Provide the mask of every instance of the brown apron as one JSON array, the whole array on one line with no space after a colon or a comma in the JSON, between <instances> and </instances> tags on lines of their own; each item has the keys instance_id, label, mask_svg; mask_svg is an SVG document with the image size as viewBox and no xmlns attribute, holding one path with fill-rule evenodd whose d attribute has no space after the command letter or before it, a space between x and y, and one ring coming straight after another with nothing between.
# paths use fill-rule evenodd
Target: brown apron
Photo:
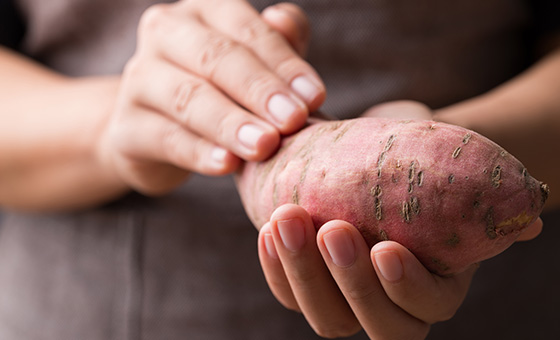
<instances>
[{"instance_id":1,"label":"brown apron","mask_svg":"<svg viewBox=\"0 0 560 340\"><path fill-rule=\"evenodd\" d=\"M134 194L100 208L73 214L32 215L5 213L0 222L0 340L131 339L317 339L301 315L285 310L271 295L262 275L256 251L256 232L245 215L230 177L214 178L197 176L166 197L149 198ZM309 59L326 81L329 96L323 110L341 118L354 117L373 104L394 99L415 99L436 108L482 93L517 73L525 67L527 46L526 35L531 18L523 0L301 0L296 2L308 12L314 29ZM18 0L29 24L24 47L28 54L60 72L76 76L118 73L134 50L136 25L142 12L153 0ZM544 292L555 292L550 307L560 304L557 291L546 288L516 291L522 287L541 287L515 271L533 267L531 256L547 250L533 242L519 246L482 268L463 307L452 321L434 326L430 339L534 339L535 328L556 327L550 314L527 312L524 308L538 307ZM252 1L259 10L275 1ZM524 305L516 305L521 298L530 300ZM354 339L365 339L365 334L358 334ZM530 273L538 278L539 270Z\"/></svg>"}]
</instances>

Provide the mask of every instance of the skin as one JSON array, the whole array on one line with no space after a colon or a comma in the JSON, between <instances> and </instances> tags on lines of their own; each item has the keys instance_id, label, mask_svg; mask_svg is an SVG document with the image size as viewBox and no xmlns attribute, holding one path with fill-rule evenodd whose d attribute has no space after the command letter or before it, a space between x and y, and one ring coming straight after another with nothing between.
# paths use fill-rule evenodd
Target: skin
<instances>
[{"instance_id":1,"label":"skin","mask_svg":"<svg viewBox=\"0 0 560 340\"><path fill-rule=\"evenodd\" d=\"M232 173L243 160L263 160L276 149L280 135L296 131L303 125L309 113L317 109L325 99L325 88L315 71L301 58L310 34L305 14L294 5L280 4L259 14L243 0L188 0L169 5L153 6L145 12L139 26L138 48L120 76L69 78L0 47L0 205L5 209L28 211L75 211L111 201L133 189L151 195L163 194L183 183L192 171L212 176ZM285 306L303 313L317 333L328 337L351 334L362 328L374 339L424 338L433 322L449 318L461 303L475 269L470 269L454 278L442 279L431 276L404 248L395 243L381 242L369 252L353 227L342 221L328 222L316 236L304 211L292 206L280 208L259 234L259 251L263 268L272 291ZM536 97L524 92L526 102L514 119L522 127L529 111L540 120L550 118L558 100L549 90ZM488 123L473 113L494 100L491 95L477 106L459 106L436 112L436 118L470 127ZM548 152L560 134L555 133L544 143L507 137L504 147L514 153L519 145ZM296 249L287 248L281 240L278 221L286 221L285 238L302 229L304 237ZM502 136L515 136L515 124L500 124L498 119L488 130ZM344 253L344 244L355 248L353 260L340 267L331 253ZM397 254L403 269L401 275L390 275L384 263L395 263L388 255ZM555 63L539 64L544 68L535 78L557 70L560 57L553 55ZM270 99L279 94L292 104L276 105L271 111ZM535 176L550 184L552 193L559 184L547 174ZM542 225L539 221L523 238L529 239L537 235ZM552 89L560 77L549 77L545 87ZM281 112L285 119L274 118L271 112L283 108L292 108ZM560 131L557 119L546 128ZM306 79L306 87L293 80ZM537 111L545 106L551 109L541 114ZM375 110L379 114L390 114L389 110Z\"/></svg>"},{"instance_id":2,"label":"skin","mask_svg":"<svg viewBox=\"0 0 560 340\"><path fill-rule=\"evenodd\" d=\"M311 66L302 59L290 41L302 48L304 36L289 11L279 15L269 11L263 17L245 1L195 0L152 6L143 14L138 29L138 48L120 76L68 78L9 51L0 48L0 98L2 105L0 120L0 205L12 209L43 211L78 209L109 201L132 189L151 195L163 194L183 183L192 171L208 175L223 175L233 172L243 160L260 160L269 156L278 146L280 135L294 132L303 126L310 111L318 109L325 97L324 85ZM280 31L275 31L275 20L291 21ZM281 33L291 35L287 40ZM264 20L269 17L271 26Z\"/></svg>"}]
</instances>

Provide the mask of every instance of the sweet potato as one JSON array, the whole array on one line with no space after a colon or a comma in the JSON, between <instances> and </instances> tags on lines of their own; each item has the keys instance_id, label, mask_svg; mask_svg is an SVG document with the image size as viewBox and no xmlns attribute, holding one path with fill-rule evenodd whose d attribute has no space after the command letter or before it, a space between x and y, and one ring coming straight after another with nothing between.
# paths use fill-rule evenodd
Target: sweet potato
<instances>
[{"instance_id":1,"label":"sweet potato","mask_svg":"<svg viewBox=\"0 0 560 340\"><path fill-rule=\"evenodd\" d=\"M309 126L292 136L285 138L279 151L268 161L245 163L237 178L238 189L248 216L258 229L268 221L274 209L285 203L295 203L304 207L310 214L317 228L329 220L340 219L350 222L359 229L369 246L383 240L394 240L409 248L429 270L442 276L460 272L470 265L492 257L503 251L513 243L521 232L539 216L548 195L548 186L530 176L526 168L515 158L495 143L479 134L460 127L432 121L398 120L378 118L360 118L352 120L320 122Z\"/></svg>"}]
</instances>

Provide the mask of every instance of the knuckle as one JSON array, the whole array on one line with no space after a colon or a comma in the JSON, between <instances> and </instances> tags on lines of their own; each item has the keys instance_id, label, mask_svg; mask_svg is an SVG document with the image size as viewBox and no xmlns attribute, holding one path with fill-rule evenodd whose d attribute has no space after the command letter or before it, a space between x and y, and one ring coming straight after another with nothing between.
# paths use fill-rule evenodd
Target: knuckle
<instances>
[{"instance_id":1,"label":"knuckle","mask_svg":"<svg viewBox=\"0 0 560 340\"><path fill-rule=\"evenodd\" d=\"M139 55L136 54L130 58L124 66L122 74L121 88L126 92L135 96L138 94L134 93L138 88L137 83L138 83L137 79L141 78L145 68L144 66L144 62Z\"/></svg>"},{"instance_id":2,"label":"knuckle","mask_svg":"<svg viewBox=\"0 0 560 340\"><path fill-rule=\"evenodd\" d=\"M348 298L357 302L367 301L371 301L375 299L376 295L378 294L378 290L371 287L372 286L365 283L360 284L358 283L354 286L346 291L345 293L348 297Z\"/></svg>"},{"instance_id":3,"label":"knuckle","mask_svg":"<svg viewBox=\"0 0 560 340\"><path fill-rule=\"evenodd\" d=\"M270 26L265 23L258 17L255 17L248 20L243 24L241 26L239 32L238 37L242 42L253 45L257 41L264 39L276 33Z\"/></svg>"},{"instance_id":4,"label":"knuckle","mask_svg":"<svg viewBox=\"0 0 560 340\"><path fill-rule=\"evenodd\" d=\"M282 303L283 307L289 310L297 313L301 313L301 310L298 304L296 303L286 302L282 302L281 300L281 305Z\"/></svg>"},{"instance_id":5,"label":"knuckle","mask_svg":"<svg viewBox=\"0 0 560 340\"><path fill-rule=\"evenodd\" d=\"M332 339L344 337L348 337L355 334L361 330L361 326L359 324L356 320L351 320L353 321L349 321L335 325L330 324L328 325L317 325L313 327L316 334L324 338Z\"/></svg>"},{"instance_id":6,"label":"knuckle","mask_svg":"<svg viewBox=\"0 0 560 340\"><path fill-rule=\"evenodd\" d=\"M141 35L144 33L152 32L160 30L162 26L167 22L167 18L169 14L169 4L163 4L159 3L151 6L146 9L141 16L139 24L139 34Z\"/></svg>"},{"instance_id":7,"label":"knuckle","mask_svg":"<svg viewBox=\"0 0 560 340\"><path fill-rule=\"evenodd\" d=\"M452 318L455 314L461 304L463 299L453 294L452 295L444 293L446 291L442 289L438 289L433 293L432 300L438 303L434 309L436 312L431 323L448 320Z\"/></svg>"},{"instance_id":8,"label":"knuckle","mask_svg":"<svg viewBox=\"0 0 560 340\"><path fill-rule=\"evenodd\" d=\"M318 276L318 274L315 270L308 268L304 269L306 270L294 270L291 274L291 278L294 284L299 287L307 287L311 289L313 288L312 286L315 282Z\"/></svg>"},{"instance_id":9,"label":"knuckle","mask_svg":"<svg viewBox=\"0 0 560 340\"><path fill-rule=\"evenodd\" d=\"M268 96L266 94L270 92L270 90L278 86L275 79L270 75L266 73L262 72L254 72L246 76L241 85L244 90L247 102L252 103L258 103Z\"/></svg>"},{"instance_id":10,"label":"knuckle","mask_svg":"<svg viewBox=\"0 0 560 340\"><path fill-rule=\"evenodd\" d=\"M208 38L205 46L200 54L199 63L199 67L203 74L213 80L215 71L220 64L228 55L232 53L238 48L238 44L232 40L219 34L212 33Z\"/></svg>"},{"instance_id":11,"label":"knuckle","mask_svg":"<svg viewBox=\"0 0 560 340\"><path fill-rule=\"evenodd\" d=\"M426 296L414 296L409 299L409 301L418 301L417 305L422 305L429 308L417 313L417 317L429 324L432 324L437 322L446 321L453 318L461 304L462 300L444 293L438 290L428 295L430 300L426 300Z\"/></svg>"},{"instance_id":12,"label":"knuckle","mask_svg":"<svg viewBox=\"0 0 560 340\"><path fill-rule=\"evenodd\" d=\"M126 75L131 75L138 74L142 68L142 63L141 58L137 55L133 55L126 63L123 70L123 73L126 77Z\"/></svg>"},{"instance_id":13,"label":"knuckle","mask_svg":"<svg viewBox=\"0 0 560 340\"><path fill-rule=\"evenodd\" d=\"M275 67L274 71L279 74L289 74L293 75L301 72L302 68L305 69L308 67L302 59L295 55L291 54L292 55L287 55L282 58Z\"/></svg>"},{"instance_id":14,"label":"knuckle","mask_svg":"<svg viewBox=\"0 0 560 340\"><path fill-rule=\"evenodd\" d=\"M277 5L284 10L296 23L301 34L304 36L308 35L310 30L310 25L309 20L304 10L299 6L293 3L285 2Z\"/></svg>"},{"instance_id":15,"label":"knuckle","mask_svg":"<svg viewBox=\"0 0 560 340\"><path fill-rule=\"evenodd\" d=\"M190 104L197 95L201 91L202 85L201 83L192 79L185 79L176 85L175 89L172 95L172 100L171 105L170 112L174 113L177 117L179 122L184 126L191 126L194 114L190 108Z\"/></svg>"},{"instance_id":16,"label":"knuckle","mask_svg":"<svg viewBox=\"0 0 560 340\"><path fill-rule=\"evenodd\" d=\"M443 321L446 321L452 319L456 313L458 307L453 306L452 304L441 309L436 319L435 317L432 323Z\"/></svg>"},{"instance_id":17,"label":"knuckle","mask_svg":"<svg viewBox=\"0 0 560 340\"><path fill-rule=\"evenodd\" d=\"M301 310L298 304L293 298L277 297L277 299L283 307L289 310L299 313L301 313Z\"/></svg>"}]
</instances>

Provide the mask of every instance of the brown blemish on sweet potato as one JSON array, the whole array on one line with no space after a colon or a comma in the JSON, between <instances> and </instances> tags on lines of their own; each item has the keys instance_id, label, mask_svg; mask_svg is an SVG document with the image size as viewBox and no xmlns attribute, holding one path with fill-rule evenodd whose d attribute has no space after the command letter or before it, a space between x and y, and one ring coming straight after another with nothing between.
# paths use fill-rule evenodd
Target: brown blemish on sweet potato
<instances>
[{"instance_id":1,"label":"brown blemish on sweet potato","mask_svg":"<svg viewBox=\"0 0 560 340\"><path fill-rule=\"evenodd\" d=\"M532 220L533 222L534 216L532 215L528 215L524 210L522 213L516 216L501 222L495 227L498 228L504 228L504 227L517 225L518 226L524 226L528 225Z\"/></svg>"},{"instance_id":2,"label":"brown blemish on sweet potato","mask_svg":"<svg viewBox=\"0 0 560 340\"><path fill-rule=\"evenodd\" d=\"M411 211L410 204L408 201L404 201L402 204L401 211L401 215L403 218L404 222L409 223L410 223L411 219L411 214L410 216Z\"/></svg>"},{"instance_id":3,"label":"brown blemish on sweet potato","mask_svg":"<svg viewBox=\"0 0 560 340\"><path fill-rule=\"evenodd\" d=\"M440 272L445 272L449 270L451 268L441 260L437 258L432 257L431 260L432 264L433 264L438 268Z\"/></svg>"},{"instance_id":4,"label":"brown blemish on sweet potato","mask_svg":"<svg viewBox=\"0 0 560 340\"><path fill-rule=\"evenodd\" d=\"M549 186L546 184L541 182L540 184L541 198L542 205L544 205L544 204L548 198L550 190L549 191Z\"/></svg>"},{"instance_id":5,"label":"brown blemish on sweet potato","mask_svg":"<svg viewBox=\"0 0 560 340\"><path fill-rule=\"evenodd\" d=\"M501 182L501 173L502 167L499 165L497 165L493 170L491 176L492 185L496 188L497 188L500 186Z\"/></svg>"},{"instance_id":6,"label":"brown blemish on sweet potato","mask_svg":"<svg viewBox=\"0 0 560 340\"><path fill-rule=\"evenodd\" d=\"M412 161L409 168L408 175L409 183L413 183L415 175L416 167L416 162L414 161Z\"/></svg>"},{"instance_id":7,"label":"brown blemish on sweet potato","mask_svg":"<svg viewBox=\"0 0 560 340\"><path fill-rule=\"evenodd\" d=\"M487 212L485 216L485 218L486 230L485 230L487 237L491 239L495 239L497 237L496 228L495 223L494 225L493 207L490 207Z\"/></svg>"},{"instance_id":8,"label":"brown blemish on sweet potato","mask_svg":"<svg viewBox=\"0 0 560 340\"><path fill-rule=\"evenodd\" d=\"M308 172L309 166L312 160L310 157L305 163L304 167L300 176L299 184L304 182Z\"/></svg>"},{"instance_id":9,"label":"brown blemish on sweet potato","mask_svg":"<svg viewBox=\"0 0 560 340\"><path fill-rule=\"evenodd\" d=\"M389 151L392 146L394 141L396 137L395 135L390 135L386 143L385 147L383 151L385 152Z\"/></svg>"},{"instance_id":10,"label":"brown blemish on sweet potato","mask_svg":"<svg viewBox=\"0 0 560 340\"><path fill-rule=\"evenodd\" d=\"M421 187L423 183L424 177L424 173L423 171L419 171L417 175L417 183L418 187Z\"/></svg>"},{"instance_id":11,"label":"brown blemish on sweet potato","mask_svg":"<svg viewBox=\"0 0 560 340\"><path fill-rule=\"evenodd\" d=\"M461 147L457 147L453 152L452 154L452 158L455 159L460 155L462 149Z\"/></svg>"},{"instance_id":12,"label":"brown blemish on sweet potato","mask_svg":"<svg viewBox=\"0 0 560 340\"><path fill-rule=\"evenodd\" d=\"M386 241L390 240L389 239L389 238L385 230L381 229L379 233L380 235L381 240Z\"/></svg>"},{"instance_id":13,"label":"brown blemish on sweet potato","mask_svg":"<svg viewBox=\"0 0 560 340\"><path fill-rule=\"evenodd\" d=\"M375 187L371 189L371 193L374 198L374 206L375 216L377 220L382 220L383 216L382 211L382 204L381 197L382 191L380 185L376 185Z\"/></svg>"},{"instance_id":14,"label":"brown blemish on sweet potato","mask_svg":"<svg viewBox=\"0 0 560 340\"><path fill-rule=\"evenodd\" d=\"M292 193L292 203L297 205L298 203L299 205L299 194L297 185L294 185Z\"/></svg>"},{"instance_id":15,"label":"brown blemish on sweet potato","mask_svg":"<svg viewBox=\"0 0 560 340\"><path fill-rule=\"evenodd\" d=\"M273 201L273 207L278 207L278 194L279 196L278 189L278 185L277 181L274 181L273 189L273 193L272 197ZM259 205L254 205L257 206Z\"/></svg>"},{"instance_id":16,"label":"brown blemish on sweet potato","mask_svg":"<svg viewBox=\"0 0 560 340\"><path fill-rule=\"evenodd\" d=\"M419 201L417 197L413 197L409 200L411 201L406 201L402 203L401 211L401 215L403 218L404 222L409 223L411 222L412 218L412 214L417 215L419 215L420 211L420 206Z\"/></svg>"},{"instance_id":17,"label":"brown blemish on sweet potato","mask_svg":"<svg viewBox=\"0 0 560 340\"><path fill-rule=\"evenodd\" d=\"M333 141L335 143L341 139L348 131L354 124L354 122L347 122L343 127L341 131L336 135ZM341 126L337 126L337 130L339 127Z\"/></svg>"},{"instance_id":18,"label":"brown blemish on sweet potato","mask_svg":"<svg viewBox=\"0 0 560 340\"><path fill-rule=\"evenodd\" d=\"M385 141L385 146L382 152L380 153L377 164L378 177L381 177L381 170L386 158L386 156L388 152L392 146L396 137L395 135L390 135L386 142Z\"/></svg>"},{"instance_id":19,"label":"brown blemish on sweet potato","mask_svg":"<svg viewBox=\"0 0 560 340\"><path fill-rule=\"evenodd\" d=\"M460 239L458 234L454 232L453 232L451 236L450 236L446 242L447 245L451 247L455 247L460 243Z\"/></svg>"},{"instance_id":20,"label":"brown blemish on sweet potato","mask_svg":"<svg viewBox=\"0 0 560 340\"><path fill-rule=\"evenodd\" d=\"M411 197L410 204L411 211L416 215L419 215L420 213L420 205L419 201L417 197Z\"/></svg>"}]
</instances>

